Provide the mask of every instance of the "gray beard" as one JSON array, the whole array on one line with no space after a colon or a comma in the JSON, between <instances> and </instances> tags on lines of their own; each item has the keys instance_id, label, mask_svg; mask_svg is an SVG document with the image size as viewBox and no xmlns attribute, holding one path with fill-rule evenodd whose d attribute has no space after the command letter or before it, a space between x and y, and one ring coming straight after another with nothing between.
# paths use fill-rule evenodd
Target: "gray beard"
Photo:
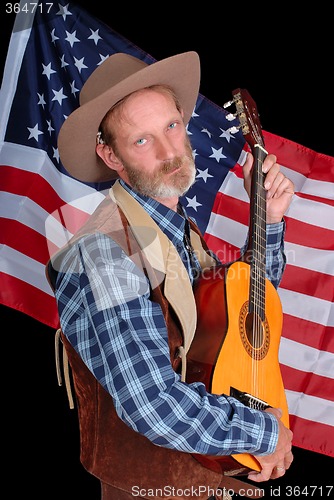
<instances>
[{"instance_id":1,"label":"gray beard","mask_svg":"<svg viewBox=\"0 0 334 500\"><path fill-rule=\"evenodd\" d=\"M170 162L166 162L160 170L154 175L149 177L147 173L143 173L123 163L124 167L129 179L132 188L142 195L154 198L163 198L163 199L183 196L195 182L196 170L194 160L188 156L179 157ZM181 166L181 169L173 175L173 180L164 181L164 174L169 172Z\"/></svg>"}]
</instances>

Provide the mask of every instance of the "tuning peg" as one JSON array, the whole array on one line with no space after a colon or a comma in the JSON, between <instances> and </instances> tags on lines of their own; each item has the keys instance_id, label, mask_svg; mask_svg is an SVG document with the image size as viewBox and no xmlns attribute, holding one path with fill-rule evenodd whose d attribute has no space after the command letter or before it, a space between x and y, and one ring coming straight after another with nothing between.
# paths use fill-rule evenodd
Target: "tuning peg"
<instances>
[{"instance_id":1,"label":"tuning peg","mask_svg":"<svg viewBox=\"0 0 334 500\"><path fill-rule=\"evenodd\" d=\"M237 126L233 126L228 129L227 132L234 134L238 133L239 129L240 131L241 125Z\"/></svg>"},{"instance_id":2,"label":"tuning peg","mask_svg":"<svg viewBox=\"0 0 334 500\"><path fill-rule=\"evenodd\" d=\"M234 104L234 100L231 100L229 101L224 104L223 103L223 108L225 109L229 107L233 104Z\"/></svg>"},{"instance_id":3,"label":"tuning peg","mask_svg":"<svg viewBox=\"0 0 334 500\"><path fill-rule=\"evenodd\" d=\"M229 113L224 117L229 121L232 121L236 119L237 118L237 114Z\"/></svg>"}]
</instances>

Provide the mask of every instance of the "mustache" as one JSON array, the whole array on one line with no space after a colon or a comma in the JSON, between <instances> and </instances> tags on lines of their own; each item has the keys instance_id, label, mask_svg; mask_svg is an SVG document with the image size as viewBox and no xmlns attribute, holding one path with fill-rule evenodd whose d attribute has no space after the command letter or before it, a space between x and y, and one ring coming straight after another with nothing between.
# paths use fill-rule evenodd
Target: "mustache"
<instances>
[{"instance_id":1,"label":"mustache","mask_svg":"<svg viewBox=\"0 0 334 500\"><path fill-rule=\"evenodd\" d=\"M186 155L182 155L184 156L180 156L173 158L175 159L165 161L163 164L161 168L161 172L164 173L168 173L180 168L184 165L189 163L189 162L193 160Z\"/></svg>"}]
</instances>

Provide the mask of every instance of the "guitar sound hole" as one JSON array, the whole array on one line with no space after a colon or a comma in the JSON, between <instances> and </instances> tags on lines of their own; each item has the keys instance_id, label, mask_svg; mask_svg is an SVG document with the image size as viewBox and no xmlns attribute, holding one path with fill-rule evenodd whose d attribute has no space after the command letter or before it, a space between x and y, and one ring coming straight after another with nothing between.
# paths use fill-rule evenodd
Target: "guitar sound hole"
<instances>
[{"instance_id":1,"label":"guitar sound hole","mask_svg":"<svg viewBox=\"0 0 334 500\"><path fill-rule=\"evenodd\" d=\"M249 304L247 300L241 308L239 318L239 330L242 343L247 353L255 360L261 360L267 355L270 344L270 334L268 322L266 318L262 321L259 316L254 313L249 311Z\"/></svg>"},{"instance_id":2,"label":"guitar sound hole","mask_svg":"<svg viewBox=\"0 0 334 500\"><path fill-rule=\"evenodd\" d=\"M246 319L245 324L246 334L248 341L254 349L259 349L263 344L264 338L263 327L262 322L258 315L252 312L253 313L248 313Z\"/></svg>"}]
</instances>

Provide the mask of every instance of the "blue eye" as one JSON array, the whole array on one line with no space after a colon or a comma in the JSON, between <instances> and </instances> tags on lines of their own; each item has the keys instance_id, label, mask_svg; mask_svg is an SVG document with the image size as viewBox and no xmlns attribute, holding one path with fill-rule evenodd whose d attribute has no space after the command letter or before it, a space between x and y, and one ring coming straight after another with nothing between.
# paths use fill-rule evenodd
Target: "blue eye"
<instances>
[{"instance_id":1,"label":"blue eye","mask_svg":"<svg viewBox=\"0 0 334 500\"><path fill-rule=\"evenodd\" d=\"M147 139L138 139L136 142L136 144L140 145L145 144L146 140Z\"/></svg>"},{"instance_id":2,"label":"blue eye","mask_svg":"<svg viewBox=\"0 0 334 500\"><path fill-rule=\"evenodd\" d=\"M170 124L169 127L170 129L175 128L177 124L175 123L177 122L174 122Z\"/></svg>"}]
</instances>

